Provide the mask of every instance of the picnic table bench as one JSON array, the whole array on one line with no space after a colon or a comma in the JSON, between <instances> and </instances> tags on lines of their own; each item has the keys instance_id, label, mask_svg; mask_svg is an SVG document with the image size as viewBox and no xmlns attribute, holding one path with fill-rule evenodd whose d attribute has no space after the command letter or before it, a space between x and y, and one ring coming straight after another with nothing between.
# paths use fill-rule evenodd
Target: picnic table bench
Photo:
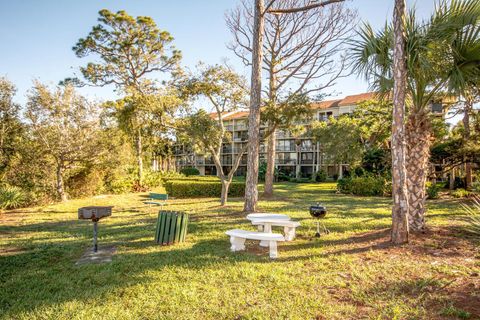
<instances>
[{"instance_id":1,"label":"picnic table bench","mask_svg":"<svg viewBox=\"0 0 480 320\"><path fill-rule=\"evenodd\" d=\"M168 199L168 194L154 193L149 193L149 198L148 200L143 202L145 204L153 205L162 206L165 204Z\"/></svg>"},{"instance_id":2,"label":"picnic table bench","mask_svg":"<svg viewBox=\"0 0 480 320\"><path fill-rule=\"evenodd\" d=\"M245 250L245 243L246 239L254 240L267 241L269 245L269 254L270 258L274 259L278 257L277 248L277 241L284 241L285 239L281 234L260 232L254 231L248 231L239 229L227 230L226 234L230 236L231 248L232 252L238 251Z\"/></svg>"}]
</instances>

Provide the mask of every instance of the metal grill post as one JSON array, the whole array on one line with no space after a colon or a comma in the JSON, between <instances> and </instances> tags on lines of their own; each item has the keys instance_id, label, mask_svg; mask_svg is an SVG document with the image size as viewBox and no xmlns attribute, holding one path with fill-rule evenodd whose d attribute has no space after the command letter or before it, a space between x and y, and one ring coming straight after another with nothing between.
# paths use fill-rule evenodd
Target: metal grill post
<instances>
[{"instance_id":1,"label":"metal grill post","mask_svg":"<svg viewBox=\"0 0 480 320\"><path fill-rule=\"evenodd\" d=\"M98 248L97 243L97 221L99 220L94 219L93 222L93 252L97 252Z\"/></svg>"}]
</instances>

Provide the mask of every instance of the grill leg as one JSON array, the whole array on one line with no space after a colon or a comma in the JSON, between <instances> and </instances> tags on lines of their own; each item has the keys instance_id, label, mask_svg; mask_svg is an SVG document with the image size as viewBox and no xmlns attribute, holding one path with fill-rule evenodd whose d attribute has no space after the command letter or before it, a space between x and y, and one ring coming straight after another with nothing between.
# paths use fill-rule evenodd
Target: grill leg
<instances>
[{"instance_id":1,"label":"grill leg","mask_svg":"<svg viewBox=\"0 0 480 320\"><path fill-rule=\"evenodd\" d=\"M317 230L315 236L316 237L320 237L320 229L319 222L317 219Z\"/></svg>"},{"instance_id":2,"label":"grill leg","mask_svg":"<svg viewBox=\"0 0 480 320\"><path fill-rule=\"evenodd\" d=\"M93 252L97 252L98 251L97 240L97 221L93 221Z\"/></svg>"}]
</instances>

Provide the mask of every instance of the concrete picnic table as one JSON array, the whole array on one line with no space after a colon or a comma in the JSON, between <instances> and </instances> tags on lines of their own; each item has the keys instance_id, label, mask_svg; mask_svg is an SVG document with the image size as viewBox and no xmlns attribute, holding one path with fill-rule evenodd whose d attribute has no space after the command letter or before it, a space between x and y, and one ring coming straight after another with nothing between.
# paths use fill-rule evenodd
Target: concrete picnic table
<instances>
[{"instance_id":1,"label":"concrete picnic table","mask_svg":"<svg viewBox=\"0 0 480 320\"><path fill-rule=\"evenodd\" d=\"M262 225L258 225L258 230L267 233L272 233L272 224L281 221L290 221L290 216L283 214L261 213L251 213L253 214L248 214L246 218L253 223L255 222L263 224ZM261 241L260 246L266 247L270 246L268 241Z\"/></svg>"}]
</instances>

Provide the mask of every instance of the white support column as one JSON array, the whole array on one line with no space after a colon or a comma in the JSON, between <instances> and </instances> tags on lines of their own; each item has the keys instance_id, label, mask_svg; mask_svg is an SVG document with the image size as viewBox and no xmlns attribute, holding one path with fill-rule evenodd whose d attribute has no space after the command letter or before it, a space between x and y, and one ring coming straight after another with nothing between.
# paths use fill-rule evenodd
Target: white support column
<instances>
[{"instance_id":1,"label":"white support column","mask_svg":"<svg viewBox=\"0 0 480 320\"><path fill-rule=\"evenodd\" d=\"M285 241L290 241L294 240L296 233L296 228L294 227L284 227Z\"/></svg>"},{"instance_id":2,"label":"white support column","mask_svg":"<svg viewBox=\"0 0 480 320\"><path fill-rule=\"evenodd\" d=\"M231 250L232 252L245 250L245 240L247 239L243 238L235 237L231 236L230 238L231 246Z\"/></svg>"},{"instance_id":3,"label":"white support column","mask_svg":"<svg viewBox=\"0 0 480 320\"><path fill-rule=\"evenodd\" d=\"M267 223L265 223L263 227L263 232L267 233L271 233L272 232L272 228L271 224ZM261 240L259 245L263 247L268 247L269 245L269 241L263 240Z\"/></svg>"}]
</instances>

